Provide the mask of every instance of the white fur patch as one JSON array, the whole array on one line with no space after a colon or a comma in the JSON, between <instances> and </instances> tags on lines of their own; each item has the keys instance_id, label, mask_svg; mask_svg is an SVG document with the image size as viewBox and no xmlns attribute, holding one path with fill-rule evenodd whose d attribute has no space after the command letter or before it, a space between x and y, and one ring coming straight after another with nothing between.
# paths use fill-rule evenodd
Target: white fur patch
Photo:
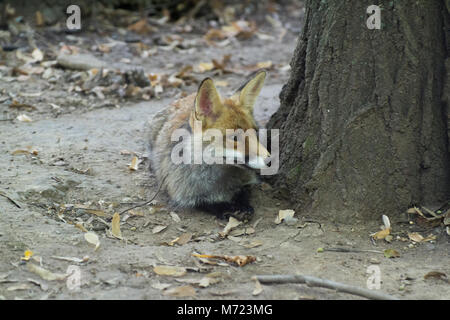
<instances>
[{"instance_id":1,"label":"white fur patch","mask_svg":"<svg viewBox=\"0 0 450 320\"><path fill-rule=\"evenodd\" d=\"M259 156L255 157L250 158L248 163L246 164L250 167L254 169L261 169L266 168L266 165L263 158Z\"/></svg>"}]
</instances>

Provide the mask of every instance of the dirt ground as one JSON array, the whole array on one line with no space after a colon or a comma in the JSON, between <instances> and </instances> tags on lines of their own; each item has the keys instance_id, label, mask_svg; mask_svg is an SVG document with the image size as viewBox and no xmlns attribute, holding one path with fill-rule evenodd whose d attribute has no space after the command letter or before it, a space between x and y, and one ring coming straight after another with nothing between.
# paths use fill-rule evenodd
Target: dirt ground
<instances>
[{"instance_id":1,"label":"dirt ground","mask_svg":"<svg viewBox=\"0 0 450 320\"><path fill-rule=\"evenodd\" d=\"M257 21L257 30L220 39L205 41L204 36L211 28L221 29L204 21L194 28L168 23L150 24L158 30L99 29L70 34L56 30L50 26L37 29L34 34L36 45L45 57L33 56L31 47L2 52L0 63L0 299L176 299L178 294L184 299L362 299L356 296L298 284L262 285L262 292L255 292L254 275L281 274L299 274L315 276L366 288L369 265L380 269L381 291L402 299L450 299L449 281L441 273L450 276L450 239L442 224L424 223L417 215L394 212L380 212L380 217L371 221L349 221L346 225L296 211L297 221L274 223L280 209L295 209L279 191L267 182L254 188L252 198L255 214L252 220L236 227L224 238L220 234L227 222L203 212L174 210L167 205L167 198L162 192L151 205L136 208L121 215L120 227L123 239L113 238L110 229L113 214L149 200L157 190L157 183L149 168L145 137L145 124L148 118L184 93L194 92L199 82L206 76L213 77L223 95L232 93L255 68L262 66L269 68L269 76L256 108L256 118L263 125L279 105L278 95L289 74L289 64L304 14L301 4L292 3L291 7L279 8L267 18L260 12ZM103 70L79 70L53 63L61 52L69 54L77 51L99 60L86 59L90 63L102 62ZM217 259L203 260L192 256L193 253L234 256L241 255L256 257L256 261L240 267ZM371 239L370 234L380 230L382 213L392 220L392 242ZM79 289L70 289L64 276L70 266L79 267L81 283ZM180 277L159 275L154 266L176 266L184 268ZM151 84L141 87L139 80L123 75L139 67ZM97 233L100 243L98 250L85 240L86 231ZM430 241L412 242L407 235L416 231L425 237L433 235ZM50 276L29 268L31 264L47 269L59 280L45 280ZM395 249L400 257L390 258L384 256L384 249ZM200 63L210 63L213 59L220 63L202 71ZM128 168L134 156L139 160L137 171ZM331 248L347 248L349 252L326 251ZM26 249L33 253L28 262L24 256ZM179 73L185 66L193 66L194 70ZM19 121L24 113L33 121ZM37 60L24 66L26 58Z\"/></svg>"}]
</instances>

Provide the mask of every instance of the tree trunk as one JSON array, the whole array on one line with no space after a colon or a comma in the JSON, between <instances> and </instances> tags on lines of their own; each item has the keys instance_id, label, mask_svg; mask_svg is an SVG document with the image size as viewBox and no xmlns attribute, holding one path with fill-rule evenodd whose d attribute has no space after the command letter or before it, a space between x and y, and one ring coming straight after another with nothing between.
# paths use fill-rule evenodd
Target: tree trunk
<instances>
[{"instance_id":1,"label":"tree trunk","mask_svg":"<svg viewBox=\"0 0 450 320\"><path fill-rule=\"evenodd\" d=\"M391 1L331 0L327 1L307 0L305 24L291 62L291 77L280 94L281 106L268 123L268 128L280 128L280 174L275 178L278 185L287 187L301 210L345 221L352 217L377 218L382 214L394 215L414 204L437 205L449 199L450 183L450 167L447 106L448 102L449 85L445 80L450 71L449 46L449 18L450 0L427 0L419 1L401 0ZM366 8L377 3L381 9L381 29L368 29Z\"/></svg>"}]
</instances>

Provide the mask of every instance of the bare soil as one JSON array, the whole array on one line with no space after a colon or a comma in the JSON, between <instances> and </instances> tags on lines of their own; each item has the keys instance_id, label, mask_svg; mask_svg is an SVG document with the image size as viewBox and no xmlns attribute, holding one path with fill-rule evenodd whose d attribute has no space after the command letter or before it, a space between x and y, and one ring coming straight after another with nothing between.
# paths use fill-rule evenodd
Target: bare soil
<instances>
[{"instance_id":1,"label":"bare soil","mask_svg":"<svg viewBox=\"0 0 450 320\"><path fill-rule=\"evenodd\" d=\"M275 224L274 220L281 209L294 209L285 192L274 188L267 182L254 188L252 198L255 214L252 220L239 226L227 238L219 235L227 223L205 212L175 210L181 221L172 218L166 195L159 193L155 203L122 214L121 230L123 241L112 237L109 231L113 214L144 202L154 195L158 186L148 166L144 127L147 119L185 92L194 92L199 81L208 75L219 81L227 81L228 86L218 88L225 96L240 86L249 72L244 67L267 61L272 62L268 79L256 106L256 118L264 125L279 105L278 93L290 74L286 67L294 50L303 15L301 6L293 10L280 12L280 21L286 33L280 42L280 31L260 16L258 28L273 39L253 36L248 39L231 38L230 42L222 47L207 44L202 38L209 28L179 34L192 43L188 48L168 48L154 39L178 33L179 27L168 23L159 27L156 35L137 35L141 42L159 50L147 57L140 56L135 43L123 41L123 34L114 32L84 32L66 35L43 28L38 32L47 35L36 43L47 56L44 61L56 59L53 49L59 50L66 43L107 63L109 68L124 71L139 67L147 73L174 74L188 64L194 66L231 54L230 66L243 72L222 73L216 70L191 74L195 80L178 87L166 86L158 98L150 91L151 97L123 96L108 91L103 97L91 92L73 90L73 86L85 72L53 66L54 80L44 79L40 73L22 77L11 70L21 63L14 52L3 52L0 86L0 197L0 299L176 299L165 290L191 284L196 295L187 299L361 299L356 296L296 284L264 285L261 293L253 295L255 285L252 276L267 274L297 274L311 275L366 288L368 266L375 265L380 269L381 291L402 299L450 299L450 287L447 279L423 278L433 270L450 275L450 239L441 224L431 225L399 212L381 212L377 221L351 221L341 224L295 212L298 222ZM79 266L81 273L81 288L70 291L65 280L47 281L27 268L31 262L55 273L65 273L70 265ZM256 257L256 261L241 267L229 263L207 264L192 256L193 252L216 255L248 255ZM382 213L392 219L392 242L371 240L370 234L379 231ZM157 275L152 268L159 265L187 267L187 274L179 277ZM182 281L202 278L211 272L219 281L204 287ZM415 244L407 237L410 232L436 236L435 240ZM97 233L101 244L97 250L83 238L86 230ZM171 241L186 233L193 235L189 243L168 245ZM100 44L109 43L113 40L120 42L104 53L94 48ZM399 257L387 259L382 252L386 249L397 249ZM141 162L136 171L130 170L129 165L136 154ZM337 247L355 250L350 252L334 252L317 250ZM64 261L54 257L82 258L89 255L85 262ZM33 122L24 122L16 119L19 114L27 114ZM29 262L21 260L26 250L34 252ZM14 100L34 107L10 107ZM167 226L163 231L154 233L154 227ZM33 153L20 152L30 146ZM4 196L15 201L19 208Z\"/></svg>"}]
</instances>

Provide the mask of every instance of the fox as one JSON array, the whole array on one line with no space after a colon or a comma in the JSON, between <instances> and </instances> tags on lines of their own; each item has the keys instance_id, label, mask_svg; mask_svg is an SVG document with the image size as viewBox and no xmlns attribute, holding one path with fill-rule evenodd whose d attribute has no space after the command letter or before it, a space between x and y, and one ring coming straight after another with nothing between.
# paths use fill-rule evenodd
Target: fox
<instances>
[{"instance_id":1,"label":"fox","mask_svg":"<svg viewBox=\"0 0 450 320\"><path fill-rule=\"evenodd\" d=\"M250 191L250 186L259 182L257 170L263 168L269 160L270 154L264 145L260 143L257 133L258 129L253 113L255 102L263 86L267 73L264 69L257 72L230 97L222 98L218 92L211 77L206 78L200 83L197 92L175 101L155 115L148 123L149 130L150 166L160 184L160 188L168 194L172 203L178 208L195 208L216 214L219 218L227 218L232 216L240 220L250 220L255 210L249 203ZM173 141L173 135L177 129L183 129L190 133L197 132L205 133L209 129L216 129L224 135L222 140L201 142L201 152L213 146L221 151L223 159L232 159L241 161L227 161L223 163L173 163L173 153L179 141ZM242 138L246 141L245 148L237 148L237 141ZM191 148L193 144L188 143L187 147ZM229 135L230 129L234 133Z\"/></svg>"}]
</instances>

